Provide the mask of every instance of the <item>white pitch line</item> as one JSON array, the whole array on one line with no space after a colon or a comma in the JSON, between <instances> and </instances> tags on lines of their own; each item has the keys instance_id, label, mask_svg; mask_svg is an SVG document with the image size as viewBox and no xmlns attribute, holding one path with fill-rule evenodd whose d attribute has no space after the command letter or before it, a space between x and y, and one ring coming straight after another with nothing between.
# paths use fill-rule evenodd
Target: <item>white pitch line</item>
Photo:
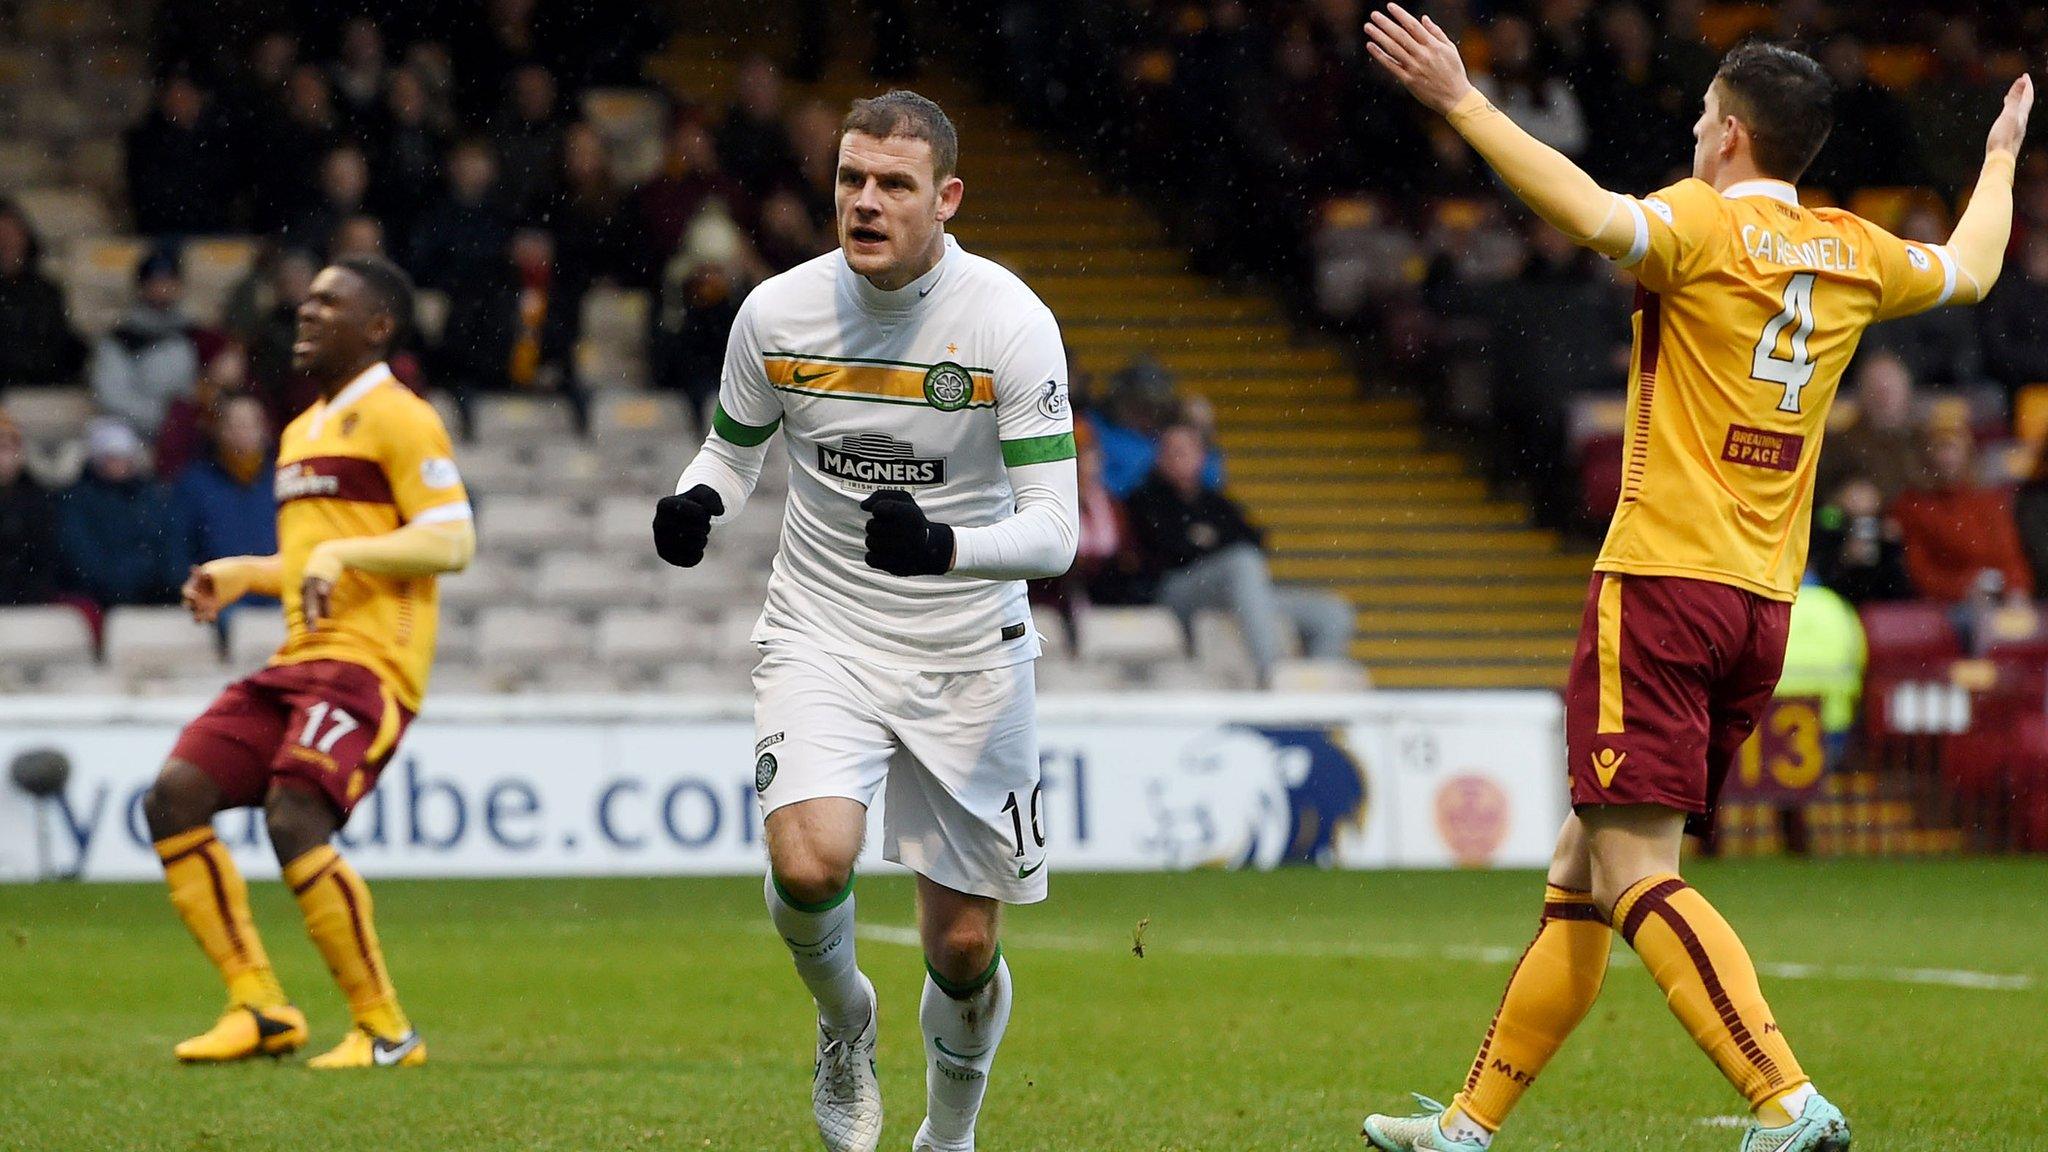
<instances>
[{"instance_id":1,"label":"white pitch line","mask_svg":"<svg viewBox=\"0 0 2048 1152\"><path fill-rule=\"evenodd\" d=\"M1312 959L1366 959L1466 963L1497 965L1512 962L1521 951L1499 946L1431 945L1402 942L1370 943L1333 943L1285 941L1174 940L1153 944L1161 950L1181 954ZM1928 985L1987 991L2029 991L2037 984L2031 975L1994 973L1963 969L1786 963L1767 963L1757 965L1760 975L1779 980ZM1026 933L1009 938L1019 947L1058 951L1101 952L1128 951L1129 945L1117 940L1057 934ZM915 928L889 925L861 925L857 934L878 943L917 947L921 941ZM1633 954L1617 949L1611 961L1617 965L1634 963Z\"/></svg>"},{"instance_id":2,"label":"white pitch line","mask_svg":"<svg viewBox=\"0 0 2048 1152\"><path fill-rule=\"evenodd\" d=\"M1696 1122L1700 1126L1725 1129L1744 1128L1748 1127L1752 1120L1751 1116L1735 1115L1719 1115L1699 1118Z\"/></svg>"}]
</instances>

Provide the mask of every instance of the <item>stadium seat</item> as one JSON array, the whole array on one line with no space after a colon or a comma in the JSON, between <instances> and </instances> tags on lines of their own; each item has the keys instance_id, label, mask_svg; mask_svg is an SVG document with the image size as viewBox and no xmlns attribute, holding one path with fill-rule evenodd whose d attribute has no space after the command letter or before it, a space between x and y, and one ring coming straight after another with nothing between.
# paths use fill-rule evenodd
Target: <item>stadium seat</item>
<instances>
[{"instance_id":1,"label":"stadium seat","mask_svg":"<svg viewBox=\"0 0 2048 1152\"><path fill-rule=\"evenodd\" d=\"M2012 428L2015 438L2030 446L2038 447L2048 440L2048 383L2030 383L2019 388L2014 401Z\"/></svg>"},{"instance_id":2,"label":"stadium seat","mask_svg":"<svg viewBox=\"0 0 2048 1152\"><path fill-rule=\"evenodd\" d=\"M441 577L438 582L439 599L444 611L462 612L509 604L523 604L531 600L534 572L516 562L487 542L464 571Z\"/></svg>"},{"instance_id":3,"label":"stadium seat","mask_svg":"<svg viewBox=\"0 0 2048 1152\"><path fill-rule=\"evenodd\" d=\"M542 557L535 579L534 601L540 606L572 610L593 611L613 607L637 606L652 599L652 586L646 571L621 564L619 560L601 551L588 552L555 552Z\"/></svg>"},{"instance_id":4,"label":"stadium seat","mask_svg":"<svg viewBox=\"0 0 2048 1152\"><path fill-rule=\"evenodd\" d=\"M473 621L475 612L457 613L443 612L437 625L434 652L436 662L446 661L452 663L471 664L475 663L478 643L478 630Z\"/></svg>"},{"instance_id":5,"label":"stadium seat","mask_svg":"<svg viewBox=\"0 0 2048 1152\"><path fill-rule=\"evenodd\" d=\"M1120 691L1132 686L1130 679L1115 665L1092 663L1054 655L1041 658L1036 664L1035 675L1039 692L1051 695L1076 695Z\"/></svg>"},{"instance_id":6,"label":"stadium seat","mask_svg":"<svg viewBox=\"0 0 2048 1152\"><path fill-rule=\"evenodd\" d=\"M1866 603L1859 611L1866 638L1869 665L1874 672L1881 669L1926 666L1957 658L1961 655L1960 642L1946 606L1930 602Z\"/></svg>"},{"instance_id":7,"label":"stadium seat","mask_svg":"<svg viewBox=\"0 0 2048 1152\"><path fill-rule=\"evenodd\" d=\"M531 554L558 548L579 548L588 546L594 534L591 519L574 500L559 497L506 495L480 503L477 509L479 545L484 548Z\"/></svg>"},{"instance_id":8,"label":"stadium seat","mask_svg":"<svg viewBox=\"0 0 2048 1152\"><path fill-rule=\"evenodd\" d=\"M103 332L113 326L132 294L134 271L148 248L144 242L136 238L99 236L82 239L70 247L65 275L69 313L82 334L89 336Z\"/></svg>"},{"instance_id":9,"label":"stadium seat","mask_svg":"<svg viewBox=\"0 0 2048 1152\"><path fill-rule=\"evenodd\" d=\"M244 237L211 237L188 242L182 249L182 269L186 285L185 306L190 315L207 326L220 323L227 298L236 284L246 276L255 263L259 246L256 240Z\"/></svg>"},{"instance_id":10,"label":"stadium seat","mask_svg":"<svg viewBox=\"0 0 2048 1152\"><path fill-rule=\"evenodd\" d=\"M536 443L571 436L573 429L571 412L566 402L549 397L500 395L479 397L474 404L475 433L478 440L487 443Z\"/></svg>"},{"instance_id":11,"label":"stadium seat","mask_svg":"<svg viewBox=\"0 0 2048 1152\"><path fill-rule=\"evenodd\" d=\"M660 691L693 697L714 696L741 696L751 692L751 679L748 666L729 663L708 664L690 662L672 664L662 669L655 683Z\"/></svg>"},{"instance_id":12,"label":"stadium seat","mask_svg":"<svg viewBox=\"0 0 2048 1152\"><path fill-rule=\"evenodd\" d=\"M121 606L108 611L104 628L104 658L108 667L129 677L174 676L217 667L222 659L217 631L195 623L182 608Z\"/></svg>"},{"instance_id":13,"label":"stadium seat","mask_svg":"<svg viewBox=\"0 0 2048 1152\"><path fill-rule=\"evenodd\" d=\"M94 409L90 391L82 386L13 387L6 392L0 407L29 442L43 444L70 439L81 434Z\"/></svg>"},{"instance_id":14,"label":"stadium seat","mask_svg":"<svg viewBox=\"0 0 2048 1152\"><path fill-rule=\"evenodd\" d=\"M83 614L74 608L63 605L0 608L0 653L5 653L5 661L0 663L0 689L17 689L57 668L90 666L94 657L92 628Z\"/></svg>"},{"instance_id":15,"label":"stadium seat","mask_svg":"<svg viewBox=\"0 0 2048 1152\"><path fill-rule=\"evenodd\" d=\"M1054 657L1064 658L1070 656L1072 647L1067 623L1056 608L1046 604L1034 604L1031 608L1032 624L1041 637L1043 658Z\"/></svg>"},{"instance_id":16,"label":"stadium seat","mask_svg":"<svg viewBox=\"0 0 2048 1152\"><path fill-rule=\"evenodd\" d=\"M93 137L75 142L68 153L63 174L68 182L89 188L105 199L116 198L123 193L125 177L125 147L120 137Z\"/></svg>"},{"instance_id":17,"label":"stadium seat","mask_svg":"<svg viewBox=\"0 0 2048 1152\"><path fill-rule=\"evenodd\" d=\"M1169 609L1153 606L1133 607L1094 607L1082 618L1078 630L1082 658L1088 662L1138 665L1183 660L1187 657L1186 637L1179 621Z\"/></svg>"},{"instance_id":18,"label":"stadium seat","mask_svg":"<svg viewBox=\"0 0 2048 1152\"><path fill-rule=\"evenodd\" d=\"M531 494L547 491L547 479L535 468L532 455L525 446L516 444L479 444L463 447L456 456L467 490L482 503L484 498L502 494Z\"/></svg>"},{"instance_id":19,"label":"stadium seat","mask_svg":"<svg viewBox=\"0 0 2048 1152\"><path fill-rule=\"evenodd\" d=\"M582 305L582 333L584 338L639 351L646 341L651 306L651 296L647 291L602 287L597 287L586 293Z\"/></svg>"},{"instance_id":20,"label":"stadium seat","mask_svg":"<svg viewBox=\"0 0 2048 1152\"><path fill-rule=\"evenodd\" d=\"M1364 667L1350 660L1286 659L1275 663L1270 687L1276 692L1326 693L1331 692L1362 692L1371 688L1370 679Z\"/></svg>"},{"instance_id":21,"label":"stadium seat","mask_svg":"<svg viewBox=\"0 0 2048 1152\"><path fill-rule=\"evenodd\" d=\"M591 655L585 640L586 629L566 613L523 607L496 607L480 612L477 636L477 661L488 672L520 681L534 675L541 666L556 663L586 663Z\"/></svg>"},{"instance_id":22,"label":"stadium seat","mask_svg":"<svg viewBox=\"0 0 2048 1152\"><path fill-rule=\"evenodd\" d=\"M574 439L538 442L532 449L532 475L538 492L560 496L589 497L605 494L624 478L624 465L616 465L593 447Z\"/></svg>"},{"instance_id":23,"label":"stadium seat","mask_svg":"<svg viewBox=\"0 0 2048 1152\"><path fill-rule=\"evenodd\" d=\"M47 186L19 190L14 195L15 201L31 221L44 242L59 250L74 240L107 233L111 227L110 215L97 194L83 189ZM132 263L126 271L133 275Z\"/></svg>"},{"instance_id":24,"label":"stadium seat","mask_svg":"<svg viewBox=\"0 0 2048 1152\"><path fill-rule=\"evenodd\" d=\"M1256 668L1235 614L1216 610L1197 612L1193 622L1192 633L1196 662L1210 678L1226 686L1248 688L1256 683Z\"/></svg>"},{"instance_id":25,"label":"stadium seat","mask_svg":"<svg viewBox=\"0 0 2048 1152\"><path fill-rule=\"evenodd\" d=\"M617 558L654 556L651 529L655 503L665 492L642 495L615 495L606 497L598 502L596 516L596 547L603 554Z\"/></svg>"},{"instance_id":26,"label":"stadium seat","mask_svg":"<svg viewBox=\"0 0 2048 1152\"><path fill-rule=\"evenodd\" d=\"M608 453L652 448L672 454L679 473L682 461L700 440L680 398L668 395L637 393L613 393L596 398L592 414L592 437Z\"/></svg>"},{"instance_id":27,"label":"stadium seat","mask_svg":"<svg viewBox=\"0 0 2048 1152\"><path fill-rule=\"evenodd\" d=\"M0 141L0 194L52 183L58 176L57 166L48 148L39 142L11 141Z\"/></svg>"},{"instance_id":28,"label":"stadium seat","mask_svg":"<svg viewBox=\"0 0 2048 1152\"><path fill-rule=\"evenodd\" d=\"M227 658L229 664L238 674L246 674L260 668L283 643L287 635L287 624L281 609L267 606L250 606L232 610L226 617Z\"/></svg>"},{"instance_id":29,"label":"stadium seat","mask_svg":"<svg viewBox=\"0 0 2048 1152\"><path fill-rule=\"evenodd\" d=\"M648 386L650 377L643 353L636 347L584 339L578 342L573 353L577 379L587 388L598 391L613 390L638 390Z\"/></svg>"}]
</instances>

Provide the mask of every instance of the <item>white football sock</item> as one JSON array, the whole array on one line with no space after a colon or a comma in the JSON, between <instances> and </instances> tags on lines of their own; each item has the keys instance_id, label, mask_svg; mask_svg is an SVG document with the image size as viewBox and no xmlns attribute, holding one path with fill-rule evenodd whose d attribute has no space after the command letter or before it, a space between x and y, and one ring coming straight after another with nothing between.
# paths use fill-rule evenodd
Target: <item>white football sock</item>
<instances>
[{"instance_id":1,"label":"white football sock","mask_svg":"<svg viewBox=\"0 0 2048 1152\"><path fill-rule=\"evenodd\" d=\"M920 1007L920 1022L926 1039L928 1114L919 1134L940 1152L971 1152L974 1146L974 1126L984 1097L986 1081L1011 1012L1011 983L1007 964L998 949L992 977L962 1000L949 995L928 972Z\"/></svg>"},{"instance_id":2,"label":"white football sock","mask_svg":"<svg viewBox=\"0 0 2048 1152\"><path fill-rule=\"evenodd\" d=\"M1454 1106L1441 1115L1438 1126L1443 1135L1454 1141L1476 1142L1482 1147L1490 1146L1493 1134L1466 1116L1461 1108Z\"/></svg>"},{"instance_id":3,"label":"white football sock","mask_svg":"<svg viewBox=\"0 0 2048 1152\"><path fill-rule=\"evenodd\" d=\"M854 936L855 910L851 878L845 891L820 911L805 911L794 906L778 887L771 872L765 883L765 897L775 928L789 948L797 972L816 1001L825 1026L836 1034L865 1027L873 1007L869 986L858 971Z\"/></svg>"}]
</instances>

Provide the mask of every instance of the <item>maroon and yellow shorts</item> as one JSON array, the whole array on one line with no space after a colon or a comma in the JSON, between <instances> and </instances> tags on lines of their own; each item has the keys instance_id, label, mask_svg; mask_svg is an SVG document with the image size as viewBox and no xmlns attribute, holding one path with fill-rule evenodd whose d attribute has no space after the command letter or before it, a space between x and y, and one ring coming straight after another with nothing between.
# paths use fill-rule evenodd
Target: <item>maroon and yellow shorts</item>
<instances>
[{"instance_id":1,"label":"maroon and yellow shorts","mask_svg":"<svg viewBox=\"0 0 2048 1152\"><path fill-rule=\"evenodd\" d=\"M272 782L292 779L327 797L344 818L374 784L413 717L372 671L344 661L323 660L270 667L228 686L205 711L183 730L171 754L202 769L221 788L225 808L261 805Z\"/></svg>"},{"instance_id":2,"label":"maroon and yellow shorts","mask_svg":"<svg viewBox=\"0 0 2048 1152\"><path fill-rule=\"evenodd\" d=\"M1791 606L1726 584L1686 578L1594 573L1565 693L1567 750L1573 806L1654 804L1702 817L1710 813L1737 752L1757 724L1782 672Z\"/></svg>"}]
</instances>

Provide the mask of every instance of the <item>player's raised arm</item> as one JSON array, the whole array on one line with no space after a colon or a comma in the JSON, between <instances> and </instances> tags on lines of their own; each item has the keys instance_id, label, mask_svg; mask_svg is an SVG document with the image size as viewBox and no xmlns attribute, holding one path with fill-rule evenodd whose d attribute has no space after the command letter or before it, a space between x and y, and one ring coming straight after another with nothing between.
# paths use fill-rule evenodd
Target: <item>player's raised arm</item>
<instances>
[{"instance_id":1,"label":"player's raised arm","mask_svg":"<svg viewBox=\"0 0 2048 1152\"><path fill-rule=\"evenodd\" d=\"M1959 278L1954 298L1957 303L1976 303L1988 293L1997 279L2010 238L2013 211L2012 189L2017 156L2026 132L2034 95L2031 76L2022 74L2009 89L2001 112L1988 135L1985 161L1970 201L1952 234L1949 247L1955 259Z\"/></svg>"},{"instance_id":2,"label":"player's raised arm","mask_svg":"<svg viewBox=\"0 0 2048 1152\"><path fill-rule=\"evenodd\" d=\"M1469 81L1456 44L1430 17L1416 18L1398 4L1389 4L1385 10L1373 13L1365 29L1369 37L1368 51L1420 101L1445 118L1531 210L1576 243L1617 259L1628 254L1636 241L1635 218L1621 206L1621 197L1605 189L1568 158L1528 134L1495 107Z\"/></svg>"}]
</instances>

